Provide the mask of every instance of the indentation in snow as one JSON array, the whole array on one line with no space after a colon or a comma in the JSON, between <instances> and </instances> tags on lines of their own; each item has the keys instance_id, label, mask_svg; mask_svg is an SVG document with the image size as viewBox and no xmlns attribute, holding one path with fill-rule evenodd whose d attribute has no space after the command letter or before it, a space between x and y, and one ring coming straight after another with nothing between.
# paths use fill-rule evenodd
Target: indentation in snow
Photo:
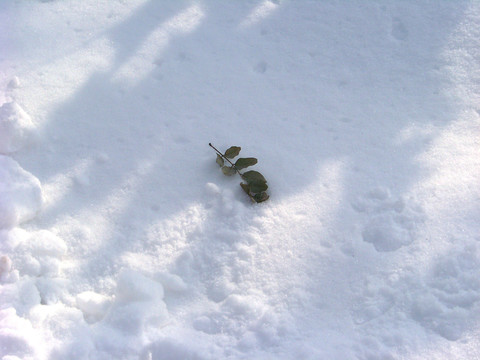
<instances>
[{"instance_id":1,"label":"indentation in snow","mask_svg":"<svg viewBox=\"0 0 480 360\"><path fill-rule=\"evenodd\" d=\"M391 33L394 38L400 41L404 41L407 40L409 34L407 29L403 22L400 18L396 17L394 17L392 21L392 28Z\"/></svg>"},{"instance_id":2,"label":"indentation in snow","mask_svg":"<svg viewBox=\"0 0 480 360\"><path fill-rule=\"evenodd\" d=\"M425 289L413 299L411 309L411 316L423 326L434 331L446 339L453 341L458 339L468 330L476 326L469 314L480 311L480 258L477 246L470 246L463 249L454 249L440 258L433 266L431 272L425 277Z\"/></svg>"},{"instance_id":3,"label":"indentation in snow","mask_svg":"<svg viewBox=\"0 0 480 360\"><path fill-rule=\"evenodd\" d=\"M368 192L365 196L361 197L352 203L352 207L359 213L363 213L367 215L366 223L363 227L361 234L364 241L372 244L378 252L388 252L397 250L402 247L410 244L414 240L416 227L424 221L424 216L422 211L413 199L406 200L402 197L396 198L391 195L389 189L383 188L377 188Z\"/></svg>"}]
</instances>

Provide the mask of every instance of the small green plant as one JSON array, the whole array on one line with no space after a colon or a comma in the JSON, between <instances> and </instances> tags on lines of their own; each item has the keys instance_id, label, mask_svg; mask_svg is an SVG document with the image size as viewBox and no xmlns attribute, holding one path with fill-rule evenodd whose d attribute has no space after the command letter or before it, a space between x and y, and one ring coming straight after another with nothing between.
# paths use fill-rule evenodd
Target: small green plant
<instances>
[{"instance_id":1,"label":"small green plant","mask_svg":"<svg viewBox=\"0 0 480 360\"><path fill-rule=\"evenodd\" d=\"M224 175L231 176L238 173L245 182L240 183L241 187L250 198L255 202L259 203L267 200L270 196L265 192L268 188L267 182L263 175L257 171L251 170L243 173L240 171L250 166L254 165L258 162L256 158L238 158L234 163L229 159L233 159L238 156L241 150L241 147L233 146L227 149L223 154L210 143L209 146L213 148L217 154L216 162L221 168ZM230 166L225 164L226 161Z\"/></svg>"}]
</instances>

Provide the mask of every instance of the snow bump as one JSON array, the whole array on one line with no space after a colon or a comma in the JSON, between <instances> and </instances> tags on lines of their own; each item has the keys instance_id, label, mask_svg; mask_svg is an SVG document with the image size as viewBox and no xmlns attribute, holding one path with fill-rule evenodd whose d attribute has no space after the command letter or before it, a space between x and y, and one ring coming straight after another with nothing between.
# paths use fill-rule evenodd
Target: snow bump
<instances>
[{"instance_id":1,"label":"snow bump","mask_svg":"<svg viewBox=\"0 0 480 360\"><path fill-rule=\"evenodd\" d=\"M76 303L78 308L83 312L85 319L88 323L92 323L100 320L104 317L108 310L111 305L111 298L104 295L100 294L90 291L86 291L81 293L76 296Z\"/></svg>"},{"instance_id":2,"label":"snow bump","mask_svg":"<svg viewBox=\"0 0 480 360\"><path fill-rule=\"evenodd\" d=\"M11 153L19 150L26 145L32 134L35 129L35 127L29 115L15 102L9 102L3 104L0 108L0 153L5 154Z\"/></svg>"},{"instance_id":3,"label":"snow bump","mask_svg":"<svg viewBox=\"0 0 480 360\"><path fill-rule=\"evenodd\" d=\"M0 155L0 229L12 228L19 224L31 219L36 216L42 205L42 192L41 185L38 179L30 173L26 171L14 160L6 156Z\"/></svg>"},{"instance_id":4,"label":"snow bump","mask_svg":"<svg viewBox=\"0 0 480 360\"><path fill-rule=\"evenodd\" d=\"M143 331L163 326L168 318L168 313L166 305L163 301L164 291L161 284L148 278L142 274L136 271L125 269L120 274L117 286L115 299L104 319L101 323L120 334L128 334L134 336L142 334ZM93 306L83 303L88 306L84 310L91 311Z\"/></svg>"}]
</instances>

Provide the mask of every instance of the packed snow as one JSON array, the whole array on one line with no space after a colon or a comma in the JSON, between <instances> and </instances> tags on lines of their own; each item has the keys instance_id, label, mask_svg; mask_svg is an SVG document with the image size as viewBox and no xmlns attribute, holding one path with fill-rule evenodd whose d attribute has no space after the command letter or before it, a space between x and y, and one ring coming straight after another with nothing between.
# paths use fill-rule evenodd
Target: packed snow
<instances>
[{"instance_id":1,"label":"packed snow","mask_svg":"<svg viewBox=\"0 0 480 360\"><path fill-rule=\"evenodd\" d=\"M14 1L0 1L0 360L133 359L145 360L194 359L480 359L480 3L476 1L374 1L250 0L245 1L65 0ZM240 177L224 177L208 142L225 151L231 145L242 146L241 156L259 158L255 168L268 179L270 200L255 205L239 188Z\"/></svg>"}]
</instances>

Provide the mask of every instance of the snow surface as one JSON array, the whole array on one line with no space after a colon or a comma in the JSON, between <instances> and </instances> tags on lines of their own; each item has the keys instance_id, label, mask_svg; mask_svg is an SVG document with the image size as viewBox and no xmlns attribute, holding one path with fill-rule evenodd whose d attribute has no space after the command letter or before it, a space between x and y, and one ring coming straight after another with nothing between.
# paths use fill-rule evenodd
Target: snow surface
<instances>
[{"instance_id":1,"label":"snow surface","mask_svg":"<svg viewBox=\"0 0 480 360\"><path fill-rule=\"evenodd\" d=\"M254 0L242 1L68 0L0 1L0 324L0 359L480 359L480 3L476 1L364 1ZM209 142L223 150L232 145L243 146L241 155L258 157L257 169L268 179L270 201L253 205L238 186L239 180L222 176Z\"/></svg>"}]
</instances>

